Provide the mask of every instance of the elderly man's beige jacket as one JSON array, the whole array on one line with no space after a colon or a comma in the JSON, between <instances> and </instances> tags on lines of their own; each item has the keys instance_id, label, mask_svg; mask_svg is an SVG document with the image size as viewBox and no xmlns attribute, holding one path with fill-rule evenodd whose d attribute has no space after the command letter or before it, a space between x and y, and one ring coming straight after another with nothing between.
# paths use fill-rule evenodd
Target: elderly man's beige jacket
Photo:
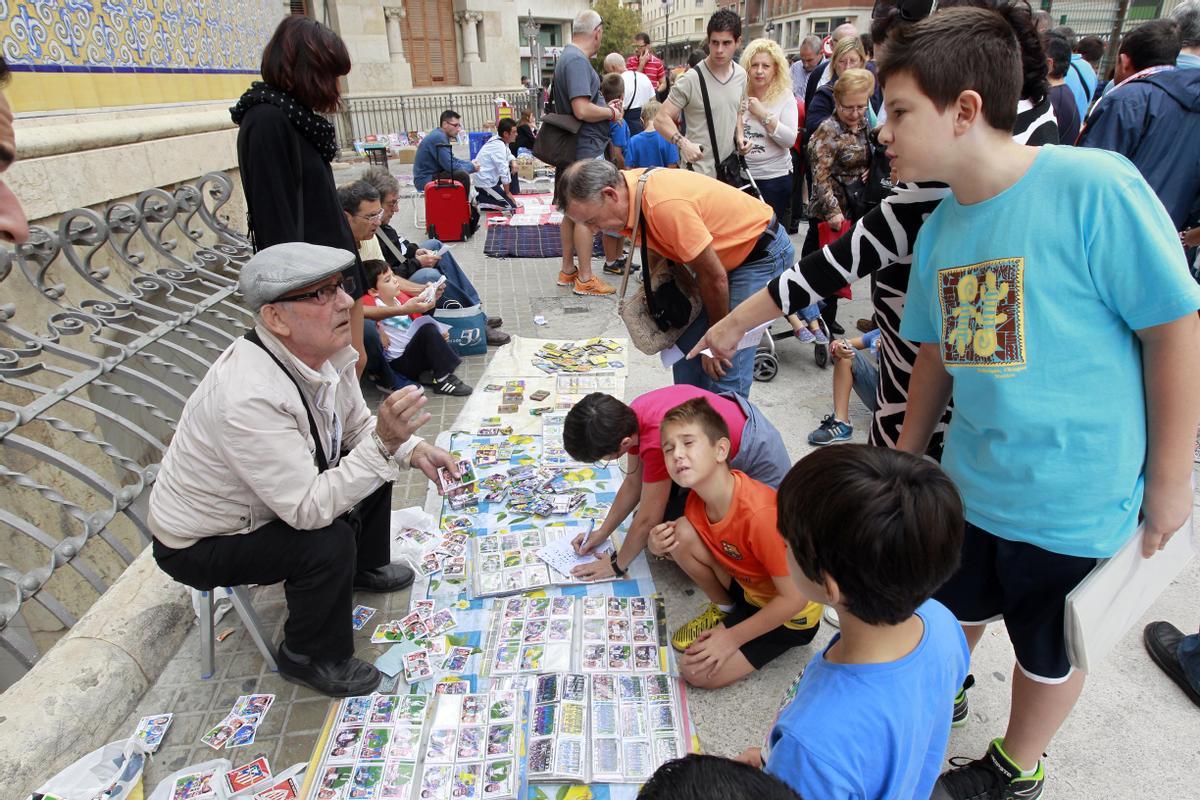
<instances>
[{"instance_id":1,"label":"elderly man's beige jacket","mask_svg":"<svg viewBox=\"0 0 1200 800\"><path fill-rule=\"evenodd\" d=\"M278 518L299 531L323 528L385 483L398 477L397 466L406 466L420 438L411 436L390 461L384 457L371 436L376 421L365 404L355 372L356 351L348 346L316 371L299 361L261 324L256 329L263 343L282 361L303 389L305 401L312 410L330 468L322 473L318 472L309 421L295 385L261 347L240 337L218 358L187 402L176 433L166 453L150 496L150 527L156 538L171 548L185 548L204 537L249 533ZM347 453L339 461L337 450Z\"/></svg>"}]
</instances>

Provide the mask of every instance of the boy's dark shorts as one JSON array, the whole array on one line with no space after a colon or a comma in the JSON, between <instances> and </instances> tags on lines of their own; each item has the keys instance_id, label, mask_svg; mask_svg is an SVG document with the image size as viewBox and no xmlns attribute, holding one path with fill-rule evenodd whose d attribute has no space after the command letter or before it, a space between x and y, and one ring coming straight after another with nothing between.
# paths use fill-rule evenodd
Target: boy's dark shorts
<instances>
[{"instance_id":1,"label":"boy's dark shorts","mask_svg":"<svg viewBox=\"0 0 1200 800\"><path fill-rule=\"evenodd\" d=\"M967 522L965 530L961 564L957 572L933 595L965 625L981 624L1003 618L1020 668L1032 679L1045 683L1060 683L1071 673L1064 634L1065 598L1092 570L1099 560L1054 553L1031 544L1003 539Z\"/></svg>"},{"instance_id":2,"label":"boy's dark shorts","mask_svg":"<svg viewBox=\"0 0 1200 800\"><path fill-rule=\"evenodd\" d=\"M793 647L806 645L815 637L820 625L819 621L811 627L801 630L780 626L742 645L740 651L757 671L777 657ZM749 618L761 610L748 601L740 584L732 579L727 590L734 605L733 611L728 614L722 623L729 628Z\"/></svg>"}]
</instances>

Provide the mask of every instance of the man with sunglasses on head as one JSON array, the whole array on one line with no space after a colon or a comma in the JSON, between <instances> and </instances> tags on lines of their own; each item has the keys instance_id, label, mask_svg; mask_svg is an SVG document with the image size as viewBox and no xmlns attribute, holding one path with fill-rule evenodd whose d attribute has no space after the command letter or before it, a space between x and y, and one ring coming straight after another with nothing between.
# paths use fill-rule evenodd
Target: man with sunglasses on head
<instances>
[{"instance_id":1,"label":"man with sunglasses on head","mask_svg":"<svg viewBox=\"0 0 1200 800\"><path fill-rule=\"evenodd\" d=\"M374 666L355 658L351 617L355 590L388 593L410 585L413 571L390 560L391 489L401 470L418 469L434 482L441 467L456 475L453 457L413 434L429 419L421 387L411 386L388 395L374 417L365 404L354 368L358 356L351 345L351 299L343 287L341 272L355 260L350 251L293 241L260 250L242 269L238 283L245 305L255 313L255 328L233 342L212 366L186 404L151 493L149 519L155 559L166 574L195 589L283 582L289 612L276 661L281 676L331 696L368 695L382 677Z\"/></svg>"}]
</instances>

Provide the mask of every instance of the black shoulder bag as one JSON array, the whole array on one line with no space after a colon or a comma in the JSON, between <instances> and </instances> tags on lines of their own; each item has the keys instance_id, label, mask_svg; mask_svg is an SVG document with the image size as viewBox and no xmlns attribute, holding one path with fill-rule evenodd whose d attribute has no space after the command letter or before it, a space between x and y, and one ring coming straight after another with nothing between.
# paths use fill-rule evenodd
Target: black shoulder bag
<instances>
[{"instance_id":1,"label":"black shoulder bag","mask_svg":"<svg viewBox=\"0 0 1200 800\"><path fill-rule=\"evenodd\" d=\"M721 159L712 117L710 100L702 68L707 70L702 61L695 69L699 80L709 138L712 145L716 179L760 199L761 195L749 174L744 158L736 149L736 132L733 151L726 159ZM691 163L688 168L692 169Z\"/></svg>"}]
</instances>

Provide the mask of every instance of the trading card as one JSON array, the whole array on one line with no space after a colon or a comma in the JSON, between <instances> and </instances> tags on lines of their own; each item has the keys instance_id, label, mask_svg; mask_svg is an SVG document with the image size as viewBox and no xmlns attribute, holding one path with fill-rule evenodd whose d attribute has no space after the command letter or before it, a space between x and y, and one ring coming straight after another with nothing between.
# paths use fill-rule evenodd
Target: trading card
<instances>
[{"instance_id":1,"label":"trading card","mask_svg":"<svg viewBox=\"0 0 1200 800\"><path fill-rule=\"evenodd\" d=\"M525 565L538 565L544 563L539 556L536 549L531 548L524 551L523 561ZM548 605L548 598L544 598L547 602Z\"/></svg>"},{"instance_id":2,"label":"trading card","mask_svg":"<svg viewBox=\"0 0 1200 800\"><path fill-rule=\"evenodd\" d=\"M438 468L438 475L441 487L445 493L460 487L470 486L476 482L476 477L471 460L459 458L455 463L459 476L456 480L445 467Z\"/></svg>"},{"instance_id":3,"label":"trading card","mask_svg":"<svg viewBox=\"0 0 1200 800\"><path fill-rule=\"evenodd\" d=\"M623 756L624 774L631 778L648 778L652 771L651 759L649 743L645 741L637 741L623 740Z\"/></svg>"},{"instance_id":4,"label":"trading card","mask_svg":"<svg viewBox=\"0 0 1200 800\"><path fill-rule=\"evenodd\" d=\"M181 776L176 779L171 796L171 800L198 800L202 798L212 798L217 785L215 770L207 770Z\"/></svg>"},{"instance_id":5,"label":"trading card","mask_svg":"<svg viewBox=\"0 0 1200 800\"><path fill-rule=\"evenodd\" d=\"M245 721L245 724L238 728L225 744L226 749L249 745L254 743L259 722L258 718L252 718Z\"/></svg>"},{"instance_id":6,"label":"trading card","mask_svg":"<svg viewBox=\"0 0 1200 800\"><path fill-rule=\"evenodd\" d=\"M530 415L535 416L541 416L552 411L551 407L534 407L529 410Z\"/></svg>"},{"instance_id":7,"label":"trading card","mask_svg":"<svg viewBox=\"0 0 1200 800\"><path fill-rule=\"evenodd\" d=\"M320 800L339 800L345 796L348 789L353 771L353 766L332 766L327 768L321 780L316 796Z\"/></svg>"},{"instance_id":8,"label":"trading card","mask_svg":"<svg viewBox=\"0 0 1200 800\"><path fill-rule=\"evenodd\" d=\"M487 694L469 694L463 697L459 712L459 723L463 725L476 725L484 722L485 707L487 703Z\"/></svg>"},{"instance_id":9,"label":"trading card","mask_svg":"<svg viewBox=\"0 0 1200 800\"><path fill-rule=\"evenodd\" d=\"M605 645L601 644L585 644L583 648L582 661L582 668L586 671L602 671L605 667Z\"/></svg>"},{"instance_id":10,"label":"trading card","mask_svg":"<svg viewBox=\"0 0 1200 800\"><path fill-rule=\"evenodd\" d=\"M499 571L489 571L480 575L480 591L485 594L490 594L502 591L503 579Z\"/></svg>"},{"instance_id":11,"label":"trading card","mask_svg":"<svg viewBox=\"0 0 1200 800\"><path fill-rule=\"evenodd\" d=\"M400 626L402 630L412 633L417 637L424 638L431 635L432 631L427 626L420 612L416 611L412 611L400 620Z\"/></svg>"},{"instance_id":12,"label":"trading card","mask_svg":"<svg viewBox=\"0 0 1200 800\"><path fill-rule=\"evenodd\" d=\"M513 568L521 566L523 562L521 550L510 550L503 553L503 566L506 568Z\"/></svg>"},{"instance_id":13,"label":"trading card","mask_svg":"<svg viewBox=\"0 0 1200 800\"><path fill-rule=\"evenodd\" d=\"M526 588L525 575L523 569L518 568L505 570L503 574L505 589L511 591L519 590Z\"/></svg>"},{"instance_id":14,"label":"trading card","mask_svg":"<svg viewBox=\"0 0 1200 800\"><path fill-rule=\"evenodd\" d=\"M467 511L470 513L477 513L478 496L474 491L474 484L463 486L447 491L444 496L452 509L458 511Z\"/></svg>"},{"instance_id":15,"label":"trading card","mask_svg":"<svg viewBox=\"0 0 1200 800\"><path fill-rule=\"evenodd\" d=\"M574 702L586 702L587 698L587 678L585 675L577 674L563 674L561 682L561 693L563 701Z\"/></svg>"},{"instance_id":16,"label":"trading card","mask_svg":"<svg viewBox=\"0 0 1200 800\"><path fill-rule=\"evenodd\" d=\"M571 620L567 619L552 619L548 628L547 637L549 641L571 641Z\"/></svg>"},{"instance_id":17,"label":"trading card","mask_svg":"<svg viewBox=\"0 0 1200 800\"><path fill-rule=\"evenodd\" d=\"M538 564L540 565L527 567L525 570L526 579L529 585L534 586L545 585L551 583L549 571L547 566L543 564Z\"/></svg>"},{"instance_id":18,"label":"trading card","mask_svg":"<svg viewBox=\"0 0 1200 800\"><path fill-rule=\"evenodd\" d=\"M397 761L392 761L385 766L380 787L380 800L408 800L414 779L415 764L411 762Z\"/></svg>"},{"instance_id":19,"label":"trading card","mask_svg":"<svg viewBox=\"0 0 1200 800\"><path fill-rule=\"evenodd\" d=\"M482 388L485 391L503 391L503 386L498 384L488 384Z\"/></svg>"},{"instance_id":20,"label":"trading card","mask_svg":"<svg viewBox=\"0 0 1200 800\"><path fill-rule=\"evenodd\" d=\"M338 726L359 725L364 723L371 707L372 701L370 697L349 697L345 702L345 706L338 722Z\"/></svg>"},{"instance_id":21,"label":"trading card","mask_svg":"<svg viewBox=\"0 0 1200 800\"><path fill-rule=\"evenodd\" d=\"M610 738L592 739L592 754L593 770L595 774L609 775L620 774L620 743L618 739Z\"/></svg>"},{"instance_id":22,"label":"trading card","mask_svg":"<svg viewBox=\"0 0 1200 800\"><path fill-rule=\"evenodd\" d=\"M430 619L430 624L428 630L429 635L434 636L442 634L457 627L457 620L453 612L449 609L442 609L435 612Z\"/></svg>"},{"instance_id":23,"label":"trading card","mask_svg":"<svg viewBox=\"0 0 1200 800\"><path fill-rule=\"evenodd\" d=\"M628 671L631 667L632 649L630 645L626 644L608 644L608 669L615 671Z\"/></svg>"},{"instance_id":24,"label":"trading card","mask_svg":"<svg viewBox=\"0 0 1200 800\"><path fill-rule=\"evenodd\" d=\"M452 556L443 562L443 579L448 580L452 580L465 579L467 572L466 556Z\"/></svg>"},{"instance_id":25,"label":"trading card","mask_svg":"<svg viewBox=\"0 0 1200 800\"><path fill-rule=\"evenodd\" d=\"M487 747L487 756L494 756L511 755L514 751L515 730L512 722L490 726L488 730Z\"/></svg>"},{"instance_id":26,"label":"trading card","mask_svg":"<svg viewBox=\"0 0 1200 800\"><path fill-rule=\"evenodd\" d=\"M451 648L443 663L443 670L453 674L461 674L465 672L467 667L468 661L474 650L473 648L456 646Z\"/></svg>"},{"instance_id":27,"label":"trading card","mask_svg":"<svg viewBox=\"0 0 1200 800\"><path fill-rule=\"evenodd\" d=\"M397 725L393 730L390 745L387 752L388 759L415 760L421 737L421 726Z\"/></svg>"},{"instance_id":28,"label":"trading card","mask_svg":"<svg viewBox=\"0 0 1200 800\"><path fill-rule=\"evenodd\" d=\"M677 738L673 736L667 737L656 737L654 740L654 766L658 766L668 761L673 760L682 756L681 750Z\"/></svg>"},{"instance_id":29,"label":"trading card","mask_svg":"<svg viewBox=\"0 0 1200 800\"><path fill-rule=\"evenodd\" d=\"M478 549L481 554L492 554L500 552L500 544L499 537L495 536L486 536L478 538Z\"/></svg>"},{"instance_id":30,"label":"trading card","mask_svg":"<svg viewBox=\"0 0 1200 800\"><path fill-rule=\"evenodd\" d=\"M455 746L457 738L457 729L453 727L435 729L431 731L425 757L426 762L441 763L451 762L454 760Z\"/></svg>"},{"instance_id":31,"label":"trading card","mask_svg":"<svg viewBox=\"0 0 1200 800\"><path fill-rule=\"evenodd\" d=\"M383 765L360 765L355 767L350 788L347 796L352 800L373 800L378 796L383 770Z\"/></svg>"},{"instance_id":32,"label":"trading card","mask_svg":"<svg viewBox=\"0 0 1200 800\"><path fill-rule=\"evenodd\" d=\"M504 488L508 482L506 474L497 472L479 481L478 485L481 490L488 491Z\"/></svg>"},{"instance_id":33,"label":"trading card","mask_svg":"<svg viewBox=\"0 0 1200 800\"><path fill-rule=\"evenodd\" d=\"M229 795L250 788L255 784L270 780L271 774L271 769L266 762L266 758L255 758L251 763L243 764L237 769L229 770L224 777Z\"/></svg>"},{"instance_id":34,"label":"trading card","mask_svg":"<svg viewBox=\"0 0 1200 800\"><path fill-rule=\"evenodd\" d=\"M635 619L632 623L632 639L635 644L644 644L655 643L655 624L653 619Z\"/></svg>"},{"instance_id":35,"label":"trading card","mask_svg":"<svg viewBox=\"0 0 1200 800\"><path fill-rule=\"evenodd\" d=\"M573 598L561 596L551 598L550 612L552 616L559 617L563 617L572 615L574 608Z\"/></svg>"},{"instance_id":36,"label":"trading card","mask_svg":"<svg viewBox=\"0 0 1200 800\"><path fill-rule=\"evenodd\" d=\"M607 640L612 643L623 643L629 641L629 620L622 618L611 618L607 620Z\"/></svg>"},{"instance_id":37,"label":"trading card","mask_svg":"<svg viewBox=\"0 0 1200 800\"><path fill-rule=\"evenodd\" d=\"M498 460L498 447L493 445L485 445L477 448L474 455L474 461L477 466L488 466L495 465Z\"/></svg>"},{"instance_id":38,"label":"trading card","mask_svg":"<svg viewBox=\"0 0 1200 800\"><path fill-rule=\"evenodd\" d=\"M592 677L591 684L591 698L593 702L612 701L616 699L615 676L607 675L597 675Z\"/></svg>"},{"instance_id":39,"label":"trading card","mask_svg":"<svg viewBox=\"0 0 1200 800\"><path fill-rule=\"evenodd\" d=\"M519 379L506 380L504 387L504 391L515 392L519 391L523 392L526 385L526 381Z\"/></svg>"},{"instance_id":40,"label":"trading card","mask_svg":"<svg viewBox=\"0 0 1200 800\"><path fill-rule=\"evenodd\" d=\"M622 704L620 708L621 724L621 734L623 738L642 737L646 735L646 726L645 715L641 704Z\"/></svg>"},{"instance_id":41,"label":"trading card","mask_svg":"<svg viewBox=\"0 0 1200 800\"><path fill-rule=\"evenodd\" d=\"M450 532L468 530L473 527L473 522L470 517L464 516L448 516L443 521L442 526L445 531Z\"/></svg>"},{"instance_id":42,"label":"trading card","mask_svg":"<svg viewBox=\"0 0 1200 800\"><path fill-rule=\"evenodd\" d=\"M592 704L592 715L591 724L593 734L599 736L615 736L618 732L618 706L612 702L601 702Z\"/></svg>"},{"instance_id":43,"label":"trading card","mask_svg":"<svg viewBox=\"0 0 1200 800\"><path fill-rule=\"evenodd\" d=\"M510 800L515 797L514 777L517 773L515 762L511 759L503 759L501 760L489 760L484 767L482 797L486 800Z\"/></svg>"},{"instance_id":44,"label":"trading card","mask_svg":"<svg viewBox=\"0 0 1200 800\"><path fill-rule=\"evenodd\" d=\"M544 389L538 389L530 394L530 399L535 402L540 402L550 396L550 392Z\"/></svg>"},{"instance_id":45,"label":"trading card","mask_svg":"<svg viewBox=\"0 0 1200 800\"><path fill-rule=\"evenodd\" d=\"M555 773L566 776L582 779L583 775L583 742L579 739L560 739L557 744L555 758Z\"/></svg>"},{"instance_id":46,"label":"trading card","mask_svg":"<svg viewBox=\"0 0 1200 800\"><path fill-rule=\"evenodd\" d=\"M441 569L441 557L435 552L430 552L421 556L415 565L416 571L421 575L426 577Z\"/></svg>"},{"instance_id":47,"label":"trading card","mask_svg":"<svg viewBox=\"0 0 1200 800\"><path fill-rule=\"evenodd\" d=\"M523 617L525 613L525 598L515 597L505 601L503 616L506 620L516 617Z\"/></svg>"},{"instance_id":48,"label":"trading card","mask_svg":"<svg viewBox=\"0 0 1200 800\"><path fill-rule=\"evenodd\" d=\"M523 634L525 622L519 618L504 620L501 629L501 639L507 641L520 640Z\"/></svg>"},{"instance_id":49,"label":"trading card","mask_svg":"<svg viewBox=\"0 0 1200 800\"><path fill-rule=\"evenodd\" d=\"M563 702L559 707L559 726L560 734L567 735L583 735L585 726L585 707L579 703Z\"/></svg>"},{"instance_id":50,"label":"trading card","mask_svg":"<svg viewBox=\"0 0 1200 800\"><path fill-rule=\"evenodd\" d=\"M634 647L634 669L638 671L647 671L657 669L660 665L660 660L658 654L658 648L654 645L638 645Z\"/></svg>"},{"instance_id":51,"label":"trading card","mask_svg":"<svg viewBox=\"0 0 1200 800\"><path fill-rule=\"evenodd\" d=\"M517 691L494 691L491 696L491 701L488 711L488 720L493 723L511 721L515 720L517 700Z\"/></svg>"},{"instance_id":52,"label":"trading card","mask_svg":"<svg viewBox=\"0 0 1200 800\"><path fill-rule=\"evenodd\" d=\"M601 642L605 641L606 635L606 622L604 619L592 618L586 618L583 622L583 642Z\"/></svg>"},{"instance_id":53,"label":"trading card","mask_svg":"<svg viewBox=\"0 0 1200 800\"><path fill-rule=\"evenodd\" d=\"M142 718L136 727L134 737L144 744L148 752L155 752L161 744L167 730L170 726L174 715L170 713L156 715Z\"/></svg>"},{"instance_id":54,"label":"trading card","mask_svg":"<svg viewBox=\"0 0 1200 800\"><path fill-rule=\"evenodd\" d=\"M362 761L383 761L388 751L391 738L391 728L376 727L364 729L363 739L360 749L358 759Z\"/></svg>"},{"instance_id":55,"label":"trading card","mask_svg":"<svg viewBox=\"0 0 1200 800\"><path fill-rule=\"evenodd\" d=\"M442 543L441 548L447 555L458 556L465 554L470 537L467 533L460 531L448 533Z\"/></svg>"},{"instance_id":56,"label":"trading card","mask_svg":"<svg viewBox=\"0 0 1200 800\"><path fill-rule=\"evenodd\" d=\"M497 648L496 654L493 666L492 672L499 674L513 673L517 671L519 660L520 645L516 642L510 642L504 644Z\"/></svg>"},{"instance_id":57,"label":"trading card","mask_svg":"<svg viewBox=\"0 0 1200 800\"><path fill-rule=\"evenodd\" d=\"M506 403L498 406L498 413L503 414L515 414L519 409L519 405L516 403Z\"/></svg>"},{"instance_id":58,"label":"trading card","mask_svg":"<svg viewBox=\"0 0 1200 800\"><path fill-rule=\"evenodd\" d=\"M470 693L470 687L468 681L451 678L435 683L434 695L464 695Z\"/></svg>"},{"instance_id":59,"label":"trading card","mask_svg":"<svg viewBox=\"0 0 1200 800\"><path fill-rule=\"evenodd\" d=\"M235 716L229 715L201 737L201 742L215 750L219 750L227 744L238 730L246 724L245 720Z\"/></svg>"},{"instance_id":60,"label":"trading card","mask_svg":"<svg viewBox=\"0 0 1200 800\"><path fill-rule=\"evenodd\" d=\"M501 399L502 405L518 405L525 400L523 392L510 392L506 391L502 393Z\"/></svg>"},{"instance_id":61,"label":"trading card","mask_svg":"<svg viewBox=\"0 0 1200 800\"><path fill-rule=\"evenodd\" d=\"M551 599L546 597L535 597L529 599L528 614L528 618L533 619L543 619L548 616L551 604Z\"/></svg>"},{"instance_id":62,"label":"trading card","mask_svg":"<svg viewBox=\"0 0 1200 800\"><path fill-rule=\"evenodd\" d=\"M376 626L374 631L371 636L370 643L380 643L397 642L403 639L402 630L399 621L394 620Z\"/></svg>"},{"instance_id":63,"label":"trading card","mask_svg":"<svg viewBox=\"0 0 1200 800\"><path fill-rule=\"evenodd\" d=\"M536 705L533 711L532 730L534 735L551 735L557 732L557 713L558 705L552 704Z\"/></svg>"},{"instance_id":64,"label":"trading card","mask_svg":"<svg viewBox=\"0 0 1200 800\"><path fill-rule=\"evenodd\" d=\"M356 605L353 610L352 615L352 625L354 630L361 630L369 619L376 613L376 609L361 605Z\"/></svg>"},{"instance_id":65,"label":"trading card","mask_svg":"<svg viewBox=\"0 0 1200 800\"><path fill-rule=\"evenodd\" d=\"M397 722L404 721L419 723L423 721L428 705L428 697L424 695L418 695L409 694L400 697L397 713Z\"/></svg>"},{"instance_id":66,"label":"trading card","mask_svg":"<svg viewBox=\"0 0 1200 800\"><path fill-rule=\"evenodd\" d=\"M517 533L506 533L501 536L501 548L503 551L520 550L520 535Z\"/></svg>"},{"instance_id":67,"label":"trading card","mask_svg":"<svg viewBox=\"0 0 1200 800\"><path fill-rule=\"evenodd\" d=\"M452 781L451 797L455 800L476 800L481 796L480 783L482 768L481 763L472 763L464 764L460 763L455 766Z\"/></svg>"},{"instance_id":68,"label":"trading card","mask_svg":"<svg viewBox=\"0 0 1200 800\"><path fill-rule=\"evenodd\" d=\"M548 626L548 621L544 619L531 619L526 620L524 628L523 637L522 641L527 644L542 643L546 641L546 633Z\"/></svg>"},{"instance_id":69,"label":"trading card","mask_svg":"<svg viewBox=\"0 0 1200 800\"><path fill-rule=\"evenodd\" d=\"M420 784L420 797L424 800L443 800L450 797L450 786L453 773L453 766L427 763L424 767Z\"/></svg>"},{"instance_id":70,"label":"trading card","mask_svg":"<svg viewBox=\"0 0 1200 800\"><path fill-rule=\"evenodd\" d=\"M363 727L351 727L339 728L333 735L329 744L326 756L326 760L331 763L345 763L354 761L363 735Z\"/></svg>"},{"instance_id":71,"label":"trading card","mask_svg":"<svg viewBox=\"0 0 1200 800\"><path fill-rule=\"evenodd\" d=\"M428 651L424 649L419 649L404 655L404 670L405 680L411 684L425 679L432 676L433 671L429 661Z\"/></svg>"},{"instance_id":72,"label":"trading card","mask_svg":"<svg viewBox=\"0 0 1200 800\"><path fill-rule=\"evenodd\" d=\"M617 676L617 683L620 700L623 702L635 701L640 702L643 700L643 687L641 679L636 676Z\"/></svg>"},{"instance_id":73,"label":"trading card","mask_svg":"<svg viewBox=\"0 0 1200 800\"><path fill-rule=\"evenodd\" d=\"M275 699L275 694L253 694L239 696L233 708L231 714L247 720L261 720L262 716L269 710Z\"/></svg>"},{"instance_id":74,"label":"trading card","mask_svg":"<svg viewBox=\"0 0 1200 800\"><path fill-rule=\"evenodd\" d=\"M513 430L510 425L492 425L479 428L479 435L485 436L511 435Z\"/></svg>"},{"instance_id":75,"label":"trading card","mask_svg":"<svg viewBox=\"0 0 1200 800\"><path fill-rule=\"evenodd\" d=\"M508 487L501 487L501 488L489 491L484 494L484 500L489 503L498 503L504 500L508 493Z\"/></svg>"},{"instance_id":76,"label":"trading card","mask_svg":"<svg viewBox=\"0 0 1200 800\"><path fill-rule=\"evenodd\" d=\"M531 739L528 751L528 770L531 775L542 775L551 773L553 767L554 741L553 737Z\"/></svg>"},{"instance_id":77,"label":"trading card","mask_svg":"<svg viewBox=\"0 0 1200 800\"><path fill-rule=\"evenodd\" d=\"M299 800L300 794L300 788L294 778L286 778L253 795L252 800ZM321 797L319 791L317 797Z\"/></svg>"},{"instance_id":78,"label":"trading card","mask_svg":"<svg viewBox=\"0 0 1200 800\"><path fill-rule=\"evenodd\" d=\"M559 676L555 674L545 674L537 677L534 695L534 703L550 703L559 700Z\"/></svg>"},{"instance_id":79,"label":"trading card","mask_svg":"<svg viewBox=\"0 0 1200 800\"><path fill-rule=\"evenodd\" d=\"M628 602L627 598L608 597L606 606L607 610L607 616L612 617L624 617L626 614Z\"/></svg>"},{"instance_id":80,"label":"trading card","mask_svg":"<svg viewBox=\"0 0 1200 800\"><path fill-rule=\"evenodd\" d=\"M671 680L669 676L664 674L655 674L642 677L647 698L651 701L669 701L671 697Z\"/></svg>"},{"instance_id":81,"label":"trading card","mask_svg":"<svg viewBox=\"0 0 1200 800\"><path fill-rule=\"evenodd\" d=\"M464 760L482 758L483 752L484 727L480 726L463 727L459 730L456 754L457 759Z\"/></svg>"}]
</instances>

